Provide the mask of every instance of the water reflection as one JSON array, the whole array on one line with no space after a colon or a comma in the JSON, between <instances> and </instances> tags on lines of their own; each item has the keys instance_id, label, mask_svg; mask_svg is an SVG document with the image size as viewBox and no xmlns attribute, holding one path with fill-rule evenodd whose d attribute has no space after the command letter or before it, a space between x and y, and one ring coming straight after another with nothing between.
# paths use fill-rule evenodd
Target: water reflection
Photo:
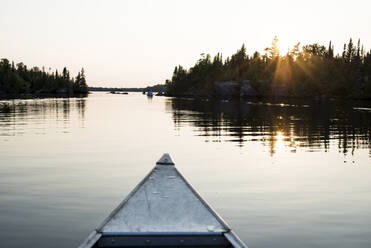
<instances>
[{"instance_id":1,"label":"water reflection","mask_svg":"<svg viewBox=\"0 0 371 248\"><path fill-rule=\"evenodd\" d=\"M1 101L0 104L1 105L0 112L0 136L12 136L21 135L32 130L37 134L45 134L45 131L54 126L58 125L58 123L63 123L66 130L69 126L70 119L76 117L80 122L82 127L84 124L86 105L86 98L58 98L52 99L48 99L37 99L23 100Z\"/></svg>"},{"instance_id":2,"label":"water reflection","mask_svg":"<svg viewBox=\"0 0 371 248\"><path fill-rule=\"evenodd\" d=\"M293 153L298 149L305 149L309 151L323 151L327 152L331 149L336 149L341 153L353 155L356 149L367 149L371 157L371 113L369 103L365 102L342 102L332 101L307 103L296 100L286 102L264 101L250 101L238 100L234 101L202 100L173 98L166 101L167 112L171 112L177 130L184 126L193 125L196 135L204 136L206 142L233 142L242 147L247 141L258 141L268 147L272 155L280 150L287 149Z\"/></svg>"},{"instance_id":3,"label":"water reflection","mask_svg":"<svg viewBox=\"0 0 371 248\"><path fill-rule=\"evenodd\" d=\"M363 104L355 104L328 102L321 104L301 102L217 101L175 99L154 96L151 100L141 93L125 95L99 93L90 94L88 98L22 100L6 101L9 107L0 112L0 215L2 247L51 247L77 247L82 241L109 213L148 171L161 153L170 152L180 169L251 247L272 247L279 243L281 247L297 247L297 240L306 247L370 247L371 199L369 195L371 171L369 154L370 148L370 107ZM346 158L342 153L355 154ZM309 154L307 150L319 152ZM174 122L177 129L174 133Z\"/></svg>"}]
</instances>

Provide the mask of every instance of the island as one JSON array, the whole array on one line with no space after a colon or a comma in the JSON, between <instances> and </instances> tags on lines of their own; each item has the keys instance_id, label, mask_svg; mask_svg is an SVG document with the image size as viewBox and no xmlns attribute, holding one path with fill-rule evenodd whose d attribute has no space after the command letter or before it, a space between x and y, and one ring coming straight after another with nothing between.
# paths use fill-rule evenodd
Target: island
<instances>
[{"instance_id":1,"label":"island","mask_svg":"<svg viewBox=\"0 0 371 248\"><path fill-rule=\"evenodd\" d=\"M175 67L171 79L166 80L166 94L172 96L206 96L229 97L270 97L325 98L329 97L340 98L371 99L371 51L366 52L359 39L356 45L351 38L344 46L341 54L334 54L334 46L330 41L328 47L316 43L302 46L298 43L285 54L281 54L277 44L279 39L275 36L270 47L266 48L263 55L256 51L252 56L247 54L245 44L236 53L223 60L222 54L218 54L212 58L209 54L201 54L201 58L191 68L186 69L180 65Z\"/></svg>"},{"instance_id":2,"label":"island","mask_svg":"<svg viewBox=\"0 0 371 248\"><path fill-rule=\"evenodd\" d=\"M85 73L83 67L76 77L71 77L68 69L65 66L60 74L58 70L46 72L44 66L42 69L35 67L29 69L21 62L16 64L13 62L10 63L8 59L0 59L0 98L27 98L32 97L55 96L63 96L86 95L88 92L88 86L86 82Z\"/></svg>"}]
</instances>

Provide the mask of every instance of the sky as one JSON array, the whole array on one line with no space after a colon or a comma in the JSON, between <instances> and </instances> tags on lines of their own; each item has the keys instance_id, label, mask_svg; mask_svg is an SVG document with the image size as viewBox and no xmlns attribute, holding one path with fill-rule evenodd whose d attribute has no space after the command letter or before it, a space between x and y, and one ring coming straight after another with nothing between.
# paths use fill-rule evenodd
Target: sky
<instances>
[{"instance_id":1,"label":"sky","mask_svg":"<svg viewBox=\"0 0 371 248\"><path fill-rule=\"evenodd\" d=\"M215 54L221 52L224 58L236 52L244 42L250 55L255 51L263 52L271 43L274 36L278 36L280 48L284 51L298 42L302 44L317 43L327 46L330 40L335 44L335 52L341 52L344 43L348 42L351 37L356 41L360 38L366 49L371 49L371 0L313 0L309 1L297 0L230 0L226 1L210 0L132 0L63 0L0 0L0 58L6 58L16 63L23 62L29 67L35 66L61 70L65 66L70 69L72 75L76 75L81 68L85 68L88 86L113 87L141 87L162 83L171 76L176 65L182 65L189 69L199 58L201 53Z\"/></svg>"}]
</instances>

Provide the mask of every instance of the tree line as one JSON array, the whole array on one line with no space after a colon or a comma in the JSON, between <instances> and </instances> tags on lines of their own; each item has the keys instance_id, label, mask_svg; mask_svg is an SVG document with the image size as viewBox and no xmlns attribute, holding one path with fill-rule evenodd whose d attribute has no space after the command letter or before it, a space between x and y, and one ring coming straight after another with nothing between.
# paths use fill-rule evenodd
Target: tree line
<instances>
[{"instance_id":1,"label":"tree line","mask_svg":"<svg viewBox=\"0 0 371 248\"><path fill-rule=\"evenodd\" d=\"M14 65L14 62L10 63L8 59L0 59L0 96L7 97L15 97L26 94L36 95L49 94L62 94L66 95L81 94L88 94L88 87L86 81L84 69L82 68L76 77L71 77L68 69L65 66L60 74L57 69L55 72L46 72L44 67L40 70L37 66L30 69L21 62Z\"/></svg>"},{"instance_id":2,"label":"tree line","mask_svg":"<svg viewBox=\"0 0 371 248\"><path fill-rule=\"evenodd\" d=\"M248 81L256 96L275 96L278 90L286 96L297 97L319 97L323 96L349 98L371 98L371 50L366 52L360 40L355 44L352 39L344 45L342 54L334 54L334 46L331 41L327 47L316 43L302 46L299 42L285 54L281 54L278 45L278 38L275 36L270 47L266 48L263 54L256 52L248 56L244 43L236 53L224 60L220 53L211 58L210 54L201 54L201 57L192 68L186 69L180 65L175 67L172 78L166 81L167 95L215 95L215 82L223 82L230 81L239 82Z\"/></svg>"}]
</instances>

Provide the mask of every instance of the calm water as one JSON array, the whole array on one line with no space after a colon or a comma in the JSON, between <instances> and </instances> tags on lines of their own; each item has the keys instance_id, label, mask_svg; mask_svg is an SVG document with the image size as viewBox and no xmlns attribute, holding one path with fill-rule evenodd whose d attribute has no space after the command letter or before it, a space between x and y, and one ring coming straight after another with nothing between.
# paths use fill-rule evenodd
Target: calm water
<instances>
[{"instance_id":1,"label":"calm water","mask_svg":"<svg viewBox=\"0 0 371 248\"><path fill-rule=\"evenodd\" d=\"M366 102L338 102L330 101L313 103L260 101L198 101L191 99L175 99L160 97L149 99L142 94L116 95L95 92L87 98L28 100L9 101L12 110L8 113L0 112L0 238L2 247L77 247L87 236L146 174L165 151L170 153L178 168L233 228L250 248L266 247L371 247L371 104Z\"/></svg>"}]
</instances>

